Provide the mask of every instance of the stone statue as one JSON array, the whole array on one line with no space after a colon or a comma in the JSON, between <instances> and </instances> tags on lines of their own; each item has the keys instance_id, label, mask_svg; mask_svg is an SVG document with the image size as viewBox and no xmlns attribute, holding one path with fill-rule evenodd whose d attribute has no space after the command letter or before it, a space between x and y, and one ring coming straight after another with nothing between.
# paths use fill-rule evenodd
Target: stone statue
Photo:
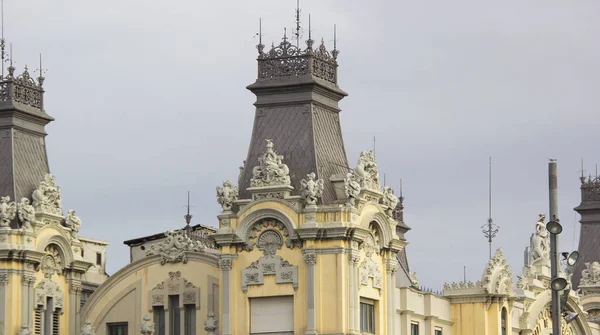
<instances>
[{"instance_id":1,"label":"stone statue","mask_svg":"<svg viewBox=\"0 0 600 335\"><path fill-rule=\"evenodd\" d=\"M18 209L18 218L22 225L23 229L29 230L32 228L31 223L33 222L35 215L35 209L30 203L29 199L23 197L17 207Z\"/></svg>"},{"instance_id":2,"label":"stone statue","mask_svg":"<svg viewBox=\"0 0 600 335\"><path fill-rule=\"evenodd\" d=\"M416 272L410 272L409 275L410 280L412 283L414 287L419 287L419 280L418 280Z\"/></svg>"},{"instance_id":3,"label":"stone statue","mask_svg":"<svg viewBox=\"0 0 600 335\"><path fill-rule=\"evenodd\" d=\"M30 330L28 325L24 324L21 327L20 331L19 331L18 335L32 335L32 334Z\"/></svg>"},{"instance_id":4,"label":"stone statue","mask_svg":"<svg viewBox=\"0 0 600 335\"><path fill-rule=\"evenodd\" d=\"M371 190L378 191L380 190L379 176L378 171L377 165L375 161L373 151L362 151L359 157L357 165L354 171L355 174L361 187L364 187Z\"/></svg>"},{"instance_id":5,"label":"stone statue","mask_svg":"<svg viewBox=\"0 0 600 335\"><path fill-rule=\"evenodd\" d=\"M388 216L393 217L394 212L398 203L398 199L395 195L392 188L388 186L385 186L383 192L383 198L381 199L381 203L386 206L387 206L386 213Z\"/></svg>"},{"instance_id":6,"label":"stone statue","mask_svg":"<svg viewBox=\"0 0 600 335\"><path fill-rule=\"evenodd\" d=\"M591 286L596 285L600 285L600 263L596 261L594 262L589 262L585 263L586 269L582 270L581 285L587 285Z\"/></svg>"},{"instance_id":7,"label":"stone statue","mask_svg":"<svg viewBox=\"0 0 600 335\"><path fill-rule=\"evenodd\" d=\"M81 224L81 220L76 214L75 210L70 209L72 210L69 210L67 215L65 219L65 226L71 229L71 235L73 239L77 239L77 235L80 230Z\"/></svg>"},{"instance_id":8,"label":"stone statue","mask_svg":"<svg viewBox=\"0 0 600 335\"><path fill-rule=\"evenodd\" d=\"M347 205L351 206L355 206L356 200L360 193L360 189L361 189L360 185L356 179L355 175L352 173L347 173L345 180L344 178L345 194L348 199L347 204Z\"/></svg>"},{"instance_id":9,"label":"stone statue","mask_svg":"<svg viewBox=\"0 0 600 335\"><path fill-rule=\"evenodd\" d=\"M86 320L84 323L83 327L81 329L81 335L95 335L95 331L90 320Z\"/></svg>"},{"instance_id":10,"label":"stone statue","mask_svg":"<svg viewBox=\"0 0 600 335\"><path fill-rule=\"evenodd\" d=\"M62 215L62 202L60 192L60 188L56 185L54 176L50 174L46 174L44 180L40 184L38 188L34 191L32 195L33 201L33 206L36 211L44 212L58 215Z\"/></svg>"},{"instance_id":11,"label":"stone statue","mask_svg":"<svg viewBox=\"0 0 600 335\"><path fill-rule=\"evenodd\" d=\"M9 227L11 221L15 218L17 210L16 202L12 201L11 203L9 195L4 197L0 197L0 227Z\"/></svg>"},{"instance_id":12,"label":"stone statue","mask_svg":"<svg viewBox=\"0 0 600 335\"><path fill-rule=\"evenodd\" d=\"M233 209L234 203L238 198L238 190L237 186L233 186L233 184L229 181L224 181L222 187L217 187L216 190L217 197L217 201L221 206L224 211L230 211Z\"/></svg>"},{"instance_id":13,"label":"stone statue","mask_svg":"<svg viewBox=\"0 0 600 335\"><path fill-rule=\"evenodd\" d=\"M207 318L204 322L204 330L207 331L207 335L214 335L216 330L218 327L218 321L215 317L213 312L209 312Z\"/></svg>"},{"instance_id":14,"label":"stone statue","mask_svg":"<svg viewBox=\"0 0 600 335\"><path fill-rule=\"evenodd\" d=\"M274 150L274 146L271 139L266 139L266 152L258 158L260 165L253 168L253 175L250 182L252 187L277 186L286 186L291 184L289 173L289 167L283 163L283 156L277 154Z\"/></svg>"},{"instance_id":15,"label":"stone statue","mask_svg":"<svg viewBox=\"0 0 600 335\"><path fill-rule=\"evenodd\" d=\"M151 321L150 316L147 315L143 317L143 321L141 325L141 329L140 334L143 335L152 335L154 332L154 325Z\"/></svg>"},{"instance_id":16,"label":"stone statue","mask_svg":"<svg viewBox=\"0 0 600 335\"><path fill-rule=\"evenodd\" d=\"M301 183L302 188L301 192L305 200L307 205L316 205L318 198L322 197L323 192L324 188L324 179L319 179L315 181L316 174L311 172L311 173L307 175L308 180L302 178Z\"/></svg>"},{"instance_id":17,"label":"stone statue","mask_svg":"<svg viewBox=\"0 0 600 335\"><path fill-rule=\"evenodd\" d=\"M540 214L537 222L536 223L536 231L531 240L531 256L534 263L540 262L544 262L544 260L549 260L549 236L544 222L545 218L545 214Z\"/></svg>"}]
</instances>

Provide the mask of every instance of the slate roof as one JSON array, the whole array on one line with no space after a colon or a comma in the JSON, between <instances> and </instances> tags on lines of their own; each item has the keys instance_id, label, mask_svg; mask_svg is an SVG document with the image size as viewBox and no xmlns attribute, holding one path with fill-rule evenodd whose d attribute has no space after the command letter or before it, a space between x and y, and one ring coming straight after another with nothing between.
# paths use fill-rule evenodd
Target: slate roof
<instances>
[{"instance_id":1,"label":"slate roof","mask_svg":"<svg viewBox=\"0 0 600 335\"><path fill-rule=\"evenodd\" d=\"M39 185L49 171L45 141L45 125L54 119L40 109L10 101L0 101L0 196L9 196L12 201L19 201L24 197L31 200L32 193ZM19 228L15 219L10 225L14 228Z\"/></svg>"},{"instance_id":2,"label":"slate roof","mask_svg":"<svg viewBox=\"0 0 600 335\"><path fill-rule=\"evenodd\" d=\"M333 185L329 179L335 174L346 174L349 170L339 119L340 110L337 102L348 94L338 88L336 84L325 83L320 79L309 74L299 77L284 77L272 80L259 79L247 88L257 95L256 109L252 134L247 159L239 180L240 199L247 199L252 196L245 190L249 187L253 168L258 165L258 159L265 151L265 139L271 139L276 152L284 157L283 162L289 166L291 183L294 188L293 194L299 194L301 180L312 172L325 181L325 186L322 202L328 204L337 199Z\"/></svg>"},{"instance_id":3,"label":"slate roof","mask_svg":"<svg viewBox=\"0 0 600 335\"><path fill-rule=\"evenodd\" d=\"M573 269L572 286L577 289L581 278L581 271L587 268L586 267L585 263L597 261L600 262L600 202L597 203L589 204L582 204L575 209L581 216L581 223L580 238L578 247L578 251L580 255L578 260Z\"/></svg>"}]
</instances>

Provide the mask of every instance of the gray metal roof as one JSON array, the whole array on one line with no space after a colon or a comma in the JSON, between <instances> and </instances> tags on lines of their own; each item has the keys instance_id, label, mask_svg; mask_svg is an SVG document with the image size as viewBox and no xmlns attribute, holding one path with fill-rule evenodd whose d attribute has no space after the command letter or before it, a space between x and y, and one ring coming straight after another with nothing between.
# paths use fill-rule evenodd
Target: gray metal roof
<instances>
[{"instance_id":1,"label":"gray metal roof","mask_svg":"<svg viewBox=\"0 0 600 335\"><path fill-rule=\"evenodd\" d=\"M581 215L581 227L578 251L580 255L578 260L573 269L572 286L577 289L581 278L581 271L587 268L585 263L600 262L600 176L593 179L589 178L587 181L582 178L581 192L582 194L582 203L574 209Z\"/></svg>"}]
</instances>

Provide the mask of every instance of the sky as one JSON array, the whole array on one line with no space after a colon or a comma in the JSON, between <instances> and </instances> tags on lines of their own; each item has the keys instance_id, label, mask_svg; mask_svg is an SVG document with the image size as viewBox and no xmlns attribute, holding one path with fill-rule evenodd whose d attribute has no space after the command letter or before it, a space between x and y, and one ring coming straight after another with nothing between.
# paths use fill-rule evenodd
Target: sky
<instances>
[{"instance_id":1,"label":"sky","mask_svg":"<svg viewBox=\"0 0 600 335\"><path fill-rule=\"evenodd\" d=\"M549 156L559 160L559 216L564 227L559 243L562 252L577 248L579 219L573 209L580 202L579 179L582 157L587 175L599 164L600 48L598 44L600 1L510 0L491 2L472 0L404 1L302 0L303 40L307 39L307 20L311 13L313 38L333 45L333 24L337 24L339 86L350 94L340 102L342 128L350 165L355 167L360 151L371 149L375 135L378 170L396 190L402 177L405 202L405 222L413 229L407 234L409 265L426 288L441 289L445 281L462 281L465 266L468 280L479 281L488 258L488 244L480 229L488 219L488 159L492 156L492 218L500 228L492 248L502 247L515 275L522 273L523 255L539 213L548 212L547 164ZM50 168L60 185L65 209L75 208L83 221L80 235L108 241L107 268L110 275L129 263L129 251L122 241L184 226L187 191L191 194L193 223L216 226L220 208L215 199L215 187L227 179L235 180L248 149L252 127L255 96L244 88L256 79L258 20L262 18L263 41L280 43L284 28L293 29L296 0L215 1L67 0L6 0L4 4L4 36L12 45L17 73L27 64L33 71L42 52L46 79L45 110L57 120L46 127Z\"/></svg>"}]
</instances>

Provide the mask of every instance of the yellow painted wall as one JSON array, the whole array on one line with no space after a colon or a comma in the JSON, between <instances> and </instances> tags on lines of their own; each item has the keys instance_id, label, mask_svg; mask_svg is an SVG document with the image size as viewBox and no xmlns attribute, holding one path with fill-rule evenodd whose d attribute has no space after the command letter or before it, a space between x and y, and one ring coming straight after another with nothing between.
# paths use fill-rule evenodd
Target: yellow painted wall
<instances>
[{"instance_id":1,"label":"yellow painted wall","mask_svg":"<svg viewBox=\"0 0 600 335\"><path fill-rule=\"evenodd\" d=\"M172 263L160 264L160 256L151 256L131 264L122 269L114 275L97 290L89 299L82 311L82 321L90 320L98 335L105 335L107 330L106 323L121 322L127 322L129 334L139 334L142 318L146 315L153 317L152 309L149 304L149 291L156 287L159 283L169 280L169 272L180 272L182 277L195 286L200 288L200 309L196 310L197 335L206 334L201 326L206 318L209 307L208 297L209 293L209 276L220 280L220 270L215 266L196 256L192 253L188 253L188 263Z\"/></svg>"},{"instance_id":2,"label":"yellow painted wall","mask_svg":"<svg viewBox=\"0 0 600 335\"><path fill-rule=\"evenodd\" d=\"M476 302L472 303L455 303L451 305L452 320L455 322L452 328L453 334L470 335L501 335L501 312L503 306L507 309L507 335L512 332L511 310L506 302L502 304L495 302L491 303L486 311L486 304L482 302Z\"/></svg>"}]
</instances>

